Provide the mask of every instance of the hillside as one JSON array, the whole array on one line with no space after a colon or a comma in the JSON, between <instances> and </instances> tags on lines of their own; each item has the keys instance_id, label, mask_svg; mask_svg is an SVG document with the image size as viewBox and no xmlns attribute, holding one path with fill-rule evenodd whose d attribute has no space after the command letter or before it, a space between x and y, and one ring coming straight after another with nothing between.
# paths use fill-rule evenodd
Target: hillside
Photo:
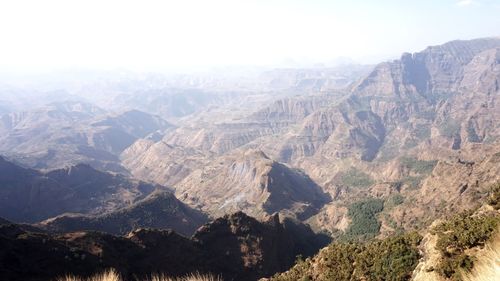
<instances>
[{"instance_id":1,"label":"hillside","mask_svg":"<svg viewBox=\"0 0 500 281\"><path fill-rule=\"evenodd\" d=\"M315 214L329 199L328 195L323 192L308 176L281 163L274 161L260 151L248 151L219 157L202 168L194 171L175 186L175 192L178 198L189 205L202 210L214 217L238 211L243 211L255 217L262 218L276 212L281 212L301 220Z\"/></svg>"},{"instance_id":2,"label":"hillside","mask_svg":"<svg viewBox=\"0 0 500 281\"><path fill-rule=\"evenodd\" d=\"M87 165L81 164L62 169L45 172L24 168L8 161L0 157L0 216L15 222L36 222L68 212L90 214L98 214L128 205L145 197L154 190L157 186L138 181L130 180L120 175L115 175L98 171Z\"/></svg>"},{"instance_id":3,"label":"hillside","mask_svg":"<svg viewBox=\"0 0 500 281\"><path fill-rule=\"evenodd\" d=\"M144 277L154 272L161 272L169 276L181 276L197 271L204 273L210 272L221 276L226 280L235 280L251 281L285 269L292 265L297 255L309 256L327 243L329 239L313 233L309 228L287 220L282 221L276 216L271 217L268 221L260 222L242 213L236 213L216 220L200 228L190 239L166 230L142 229L136 230L123 237L114 236L97 232L75 232L54 235L22 230L19 226L12 224L0 224L0 276L12 281L51 280L56 277L69 273L81 276L88 276L107 268L114 268L127 280L134 280L138 277ZM24 267L30 270L17 270Z\"/></svg>"},{"instance_id":4,"label":"hillside","mask_svg":"<svg viewBox=\"0 0 500 281\"><path fill-rule=\"evenodd\" d=\"M166 229L171 229L182 235L190 236L202 225L207 222L207 217L202 213L186 206L176 199L174 195L168 192L158 192L151 193L145 198L131 205L118 210L109 212L105 214L92 216L78 214L62 215L49 219L38 224L39 227L47 231L60 233L64 232L85 231L91 230L104 232L117 235L124 235L136 229L143 228Z\"/></svg>"},{"instance_id":5,"label":"hillside","mask_svg":"<svg viewBox=\"0 0 500 281\"><path fill-rule=\"evenodd\" d=\"M497 206L485 205L474 212L470 211L436 221L429 229L421 231L424 236L414 232L389 237L382 240L377 239L362 243L335 242L324 248L314 257L301 260L292 268L288 271L263 280L273 281L304 280L400 280L451 280L455 281L466 280L495 280L497 271L491 261L498 257L498 241L500 230L500 213ZM496 191L489 198L498 197L498 186Z\"/></svg>"},{"instance_id":6,"label":"hillside","mask_svg":"<svg viewBox=\"0 0 500 281\"><path fill-rule=\"evenodd\" d=\"M66 101L47 105L42 107L22 112L6 114L0 117L0 153L17 159L32 168L61 168L69 164L87 163L99 169L126 173L119 160L119 154L136 140L154 133L162 133L174 126L159 117L135 110L127 111L117 114L111 114L89 103Z\"/></svg>"}]
</instances>

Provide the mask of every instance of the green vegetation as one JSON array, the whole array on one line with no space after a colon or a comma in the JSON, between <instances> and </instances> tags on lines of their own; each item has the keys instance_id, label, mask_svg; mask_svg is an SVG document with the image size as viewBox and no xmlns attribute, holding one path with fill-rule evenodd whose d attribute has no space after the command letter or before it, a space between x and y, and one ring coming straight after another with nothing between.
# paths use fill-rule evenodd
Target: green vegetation
<instances>
[{"instance_id":1,"label":"green vegetation","mask_svg":"<svg viewBox=\"0 0 500 281\"><path fill-rule=\"evenodd\" d=\"M349 187L360 188L368 187L374 183L374 182L371 177L367 174L355 168L351 168L351 169L341 175L340 180L342 184Z\"/></svg>"},{"instance_id":2,"label":"green vegetation","mask_svg":"<svg viewBox=\"0 0 500 281\"><path fill-rule=\"evenodd\" d=\"M385 210L389 210L403 203L404 201L404 196L400 195L402 194L397 193L397 194L392 195L388 198L387 198L385 203L384 204L384 208Z\"/></svg>"},{"instance_id":3,"label":"green vegetation","mask_svg":"<svg viewBox=\"0 0 500 281\"><path fill-rule=\"evenodd\" d=\"M377 219L376 215L382 211L384 207L384 200L371 198L366 200L359 201L352 204L348 207L348 215L351 219L351 223L345 233L341 238L343 240L363 240L372 238L376 236L379 232L381 224Z\"/></svg>"},{"instance_id":4,"label":"green vegetation","mask_svg":"<svg viewBox=\"0 0 500 281\"><path fill-rule=\"evenodd\" d=\"M285 273L278 274L271 278L272 281L294 281L299 280L338 281L361 280L373 281L378 280L396 281L409 280L412 272L418 263L419 258L418 246L422 237L415 232L388 238L383 240L376 240L366 243L332 243L328 247L313 258L309 258L304 261L299 261L292 269Z\"/></svg>"},{"instance_id":5,"label":"green vegetation","mask_svg":"<svg viewBox=\"0 0 500 281\"><path fill-rule=\"evenodd\" d=\"M420 160L410 157L405 157L401 158L401 164L409 169L414 172L420 174L428 174L432 172L437 163L437 161L433 160L430 161Z\"/></svg>"},{"instance_id":6,"label":"green vegetation","mask_svg":"<svg viewBox=\"0 0 500 281\"><path fill-rule=\"evenodd\" d=\"M465 250L478 246L482 246L485 242L489 240L499 224L500 220L500 216L472 215L472 212L465 212L454 217L446 221L433 229L431 233L438 236L436 247L442 255L442 258L436 269L438 273L445 277L455 281L463 280L461 274L463 271L469 271L473 268L474 258L466 254Z\"/></svg>"},{"instance_id":7,"label":"green vegetation","mask_svg":"<svg viewBox=\"0 0 500 281\"><path fill-rule=\"evenodd\" d=\"M402 182L408 184L408 185L410 188L411 189L415 189L419 188L421 183L424 178L423 176L410 176L403 179L402 178Z\"/></svg>"}]
</instances>

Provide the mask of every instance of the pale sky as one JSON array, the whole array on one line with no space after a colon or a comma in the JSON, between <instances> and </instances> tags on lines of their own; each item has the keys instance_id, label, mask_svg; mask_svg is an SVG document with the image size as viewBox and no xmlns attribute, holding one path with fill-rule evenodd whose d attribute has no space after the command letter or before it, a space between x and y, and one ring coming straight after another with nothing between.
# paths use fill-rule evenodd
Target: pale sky
<instances>
[{"instance_id":1,"label":"pale sky","mask_svg":"<svg viewBox=\"0 0 500 281\"><path fill-rule=\"evenodd\" d=\"M130 0L84 0L80 1L62 0L0 0L0 69L25 70L41 70L74 67L97 68L115 68L122 67L137 70L172 69L206 66L249 65L278 65L284 61L317 62L329 61L339 57L349 57L361 63L374 63L380 60L398 56L405 51L416 52L430 45L437 45L453 39L465 39L500 35L500 0L422 0L418 1L388 0L352 0L348 1L324 0L180 0L176 1Z\"/></svg>"}]
</instances>

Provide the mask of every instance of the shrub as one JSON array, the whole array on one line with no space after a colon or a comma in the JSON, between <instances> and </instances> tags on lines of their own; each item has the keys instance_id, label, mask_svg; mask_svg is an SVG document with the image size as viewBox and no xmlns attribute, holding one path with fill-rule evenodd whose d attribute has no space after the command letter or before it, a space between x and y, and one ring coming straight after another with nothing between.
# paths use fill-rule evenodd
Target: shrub
<instances>
[{"instance_id":1,"label":"shrub","mask_svg":"<svg viewBox=\"0 0 500 281\"><path fill-rule=\"evenodd\" d=\"M402 194L396 193L398 194L395 194L386 199L386 201L384 204L384 209L389 210L403 203L404 201L404 196L400 195Z\"/></svg>"},{"instance_id":2,"label":"shrub","mask_svg":"<svg viewBox=\"0 0 500 281\"><path fill-rule=\"evenodd\" d=\"M380 222L377 220L376 215L382 211L384 207L384 202L380 199L371 198L366 200L359 201L352 204L348 207L348 215L352 220L342 239L346 240L357 239L363 240L368 238L372 238L378 234L381 226Z\"/></svg>"},{"instance_id":3,"label":"shrub","mask_svg":"<svg viewBox=\"0 0 500 281\"><path fill-rule=\"evenodd\" d=\"M287 272L280 274L276 274L270 281L293 281L300 280L339 281L362 280L372 281L379 280L396 281L409 280L414 269L418 263L420 256L417 248L422 238L422 237L415 232L396 236L381 240L377 240L366 243L340 243L336 242L331 244L312 259L308 259L299 263Z\"/></svg>"},{"instance_id":4,"label":"shrub","mask_svg":"<svg viewBox=\"0 0 500 281\"><path fill-rule=\"evenodd\" d=\"M359 188L368 187L374 183L374 182L370 176L363 172L357 169L353 168L346 172L341 175L340 180L343 185L350 187Z\"/></svg>"},{"instance_id":5,"label":"shrub","mask_svg":"<svg viewBox=\"0 0 500 281\"><path fill-rule=\"evenodd\" d=\"M500 208L500 183L495 183L497 184L493 185L489 194L487 201L488 204L493 206L496 209L494 210L499 210Z\"/></svg>"},{"instance_id":6,"label":"shrub","mask_svg":"<svg viewBox=\"0 0 500 281\"><path fill-rule=\"evenodd\" d=\"M405 157L401 158L401 165L405 166L412 171L419 174L428 174L432 172L437 163L437 161L433 160L430 161L420 160L410 157Z\"/></svg>"},{"instance_id":7,"label":"shrub","mask_svg":"<svg viewBox=\"0 0 500 281\"><path fill-rule=\"evenodd\" d=\"M473 216L471 212L465 212L455 216L432 229L431 233L438 235L436 247L440 252L442 257L437 267L437 272L443 276L452 280L462 280L461 272L466 272L471 270L474 262L473 258L464 253L466 250L477 246L482 246L490 239L500 222L500 216L477 215Z\"/></svg>"}]
</instances>

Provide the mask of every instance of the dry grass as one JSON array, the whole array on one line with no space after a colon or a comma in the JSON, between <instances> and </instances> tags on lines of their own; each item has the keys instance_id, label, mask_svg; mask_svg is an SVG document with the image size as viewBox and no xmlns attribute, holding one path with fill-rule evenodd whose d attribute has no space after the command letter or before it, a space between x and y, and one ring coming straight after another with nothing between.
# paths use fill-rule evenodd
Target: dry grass
<instances>
[{"instance_id":1,"label":"dry grass","mask_svg":"<svg viewBox=\"0 0 500 281\"><path fill-rule=\"evenodd\" d=\"M198 273L194 273L196 274L191 274L187 276L179 278L170 278L165 276L159 275L153 276L150 281L223 281L220 277L216 277L209 275L202 275Z\"/></svg>"},{"instance_id":2,"label":"dry grass","mask_svg":"<svg viewBox=\"0 0 500 281\"><path fill-rule=\"evenodd\" d=\"M89 278L83 278L70 275L63 277L57 279L57 281L121 281L121 279L118 273L113 269L110 269L102 273L98 274L97 274Z\"/></svg>"},{"instance_id":3,"label":"dry grass","mask_svg":"<svg viewBox=\"0 0 500 281\"><path fill-rule=\"evenodd\" d=\"M198 273L194 273L184 277L176 278L171 278L164 275L155 275L150 278L143 280L136 280L139 281L224 281L220 278L209 275L203 275ZM101 273L88 278L84 278L73 276L67 276L56 279L56 281L122 281L120 276L115 270L111 269Z\"/></svg>"},{"instance_id":4,"label":"dry grass","mask_svg":"<svg viewBox=\"0 0 500 281\"><path fill-rule=\"evenodd\" d=\"M499 230L490 243L487 244L478 254L477 259L471 272L464 274L464 281L496 281L500 279L500 232Z\"/></svg>"}]
</instances>

